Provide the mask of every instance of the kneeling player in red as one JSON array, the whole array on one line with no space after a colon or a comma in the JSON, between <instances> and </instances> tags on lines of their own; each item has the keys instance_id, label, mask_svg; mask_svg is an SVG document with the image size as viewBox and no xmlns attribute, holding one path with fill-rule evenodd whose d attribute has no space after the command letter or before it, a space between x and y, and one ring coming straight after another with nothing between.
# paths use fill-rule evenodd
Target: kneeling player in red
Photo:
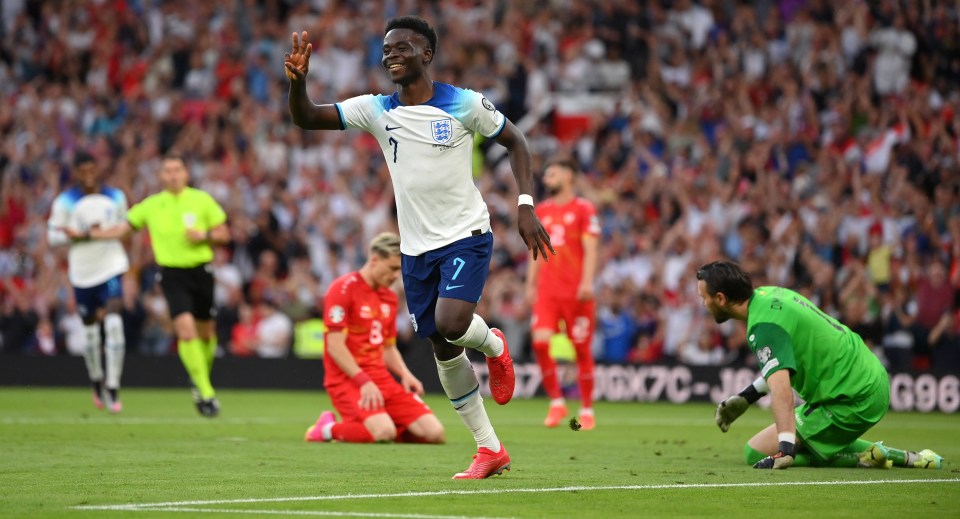
<instances>
[{"instance_id":1,"label":"kneeling player in red","mask_svg":"<svg viewBox=\"0 0 960 519\"><path fill-rule=\"evenodd\" d=\"M324 411L315 424L308 429L305 439L311 442L332 440L361 443L394 441L424 443L444 443L444 427L420 397L423 392L422 383L410 372L396 347L397 296L389 287L399 278L401 269L400 238L393 233L382 233L372 240L367 261L361 269L336 279L330 286L325 297L325 320L328 330L325 341L325 388L343 421L337 422L332 412Z\"/></svg>"}]
</instances>

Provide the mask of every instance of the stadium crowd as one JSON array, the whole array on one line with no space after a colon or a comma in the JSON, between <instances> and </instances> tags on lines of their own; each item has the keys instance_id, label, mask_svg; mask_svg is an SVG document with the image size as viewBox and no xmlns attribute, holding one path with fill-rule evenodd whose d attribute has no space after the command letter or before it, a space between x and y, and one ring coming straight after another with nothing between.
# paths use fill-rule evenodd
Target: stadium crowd
<instances>
[{"instance_id":1,"label":"stadium crowd","mask_svg":"<svg viewBox=\"0 0 960 519\"><path fill-rule=\"evenodd\" d=\"M310 97L330 103L355 95L393 90L380 66L384 20L415 12L435 24L443 42L433 65L435 79L479 90L525 130L538 166L557 156L574 156L584 167L578 190L597 205L603 229L598 278L596 359L616 362L676 361L704 365L752 363L742 325L716 325L700 304L693 275L700 264L722 256L742 263L757 283L795 287L856 330L891 369L960 369L960 6L952 0L849 2L787 0L617 1L214 0L207 2L143 0L3 1L0 22L0 281L2 348L5 353L77 354L83 331L65 275L65 252L48 247L44 237L51 201L70 181L71 156L80 148L95 154L107 183L125 190L132 204L158 190L158 158L170 150L185 157L195 186L212 194L227 211L234 243L215 258L219 339L224 355L290 356L294 324L313 318L329 281L362 265L365 245L377 232L396 229L390 178L375 140L361 132L302 132L290 124L282 59L292 31L308 30L314 46ZM529 315L522 284L527 254L514 223L517 192L508 165L488 142L478 145L474 171L493 218L495 253L480 313L517 345L527 342ZM148 355L170 355L174 337L143 232L129 246L132 268L124 283L127 348ZM572 123L560 111L538 113L540 101L578 95L615 100L610 110L595 110ZM409 338L410 322L400 319L401 330Z\"/></svg>"}]
</instances>

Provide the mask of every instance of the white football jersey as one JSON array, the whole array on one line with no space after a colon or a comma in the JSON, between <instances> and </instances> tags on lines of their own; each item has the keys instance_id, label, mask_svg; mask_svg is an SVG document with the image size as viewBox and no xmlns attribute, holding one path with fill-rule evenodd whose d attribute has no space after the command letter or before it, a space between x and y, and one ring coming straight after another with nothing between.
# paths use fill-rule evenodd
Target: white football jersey
<instances>
[{"instance_id":1,"label":"white football jersey","mask_svg":"<svg viewBox=\"0 0 960 519\"><path fill-rule=\"evenodd\" d=\"M339 111L342 127L363 129L373 135L381 145L391 176L396 198L402 253L415 256L442 247L473 234L490 230L489 212L472 177L472 158L475 131L488 138L497 137L505 125L505 117L480 93L434 81L434 96L425 104L410 106L400 104L398 92L391 95L365 95L351 98L335 105Z\"/></svg>"},{"instance_id":2,"label":"white football jersey","mask_svg":"<svg viewBox=\"0 0 960 519\"><path fill-rule=\"evenodd\" d=\"M127 209L127 201L122 191L111 187L104 186L99 193L85 194L80 188L75 187L60 194L54 201L48 223L48 240L52 246L69 242L59 228L69 228L80 231L87 231L97 224L101 228L113 227L125 221ZM118 275L125 273L129 268L129 260L120 240L92 240L72 243L68 258L69 263L68 276L72 285L79 288L87 288L99 285Z\"/></svg>"}]
</instances>

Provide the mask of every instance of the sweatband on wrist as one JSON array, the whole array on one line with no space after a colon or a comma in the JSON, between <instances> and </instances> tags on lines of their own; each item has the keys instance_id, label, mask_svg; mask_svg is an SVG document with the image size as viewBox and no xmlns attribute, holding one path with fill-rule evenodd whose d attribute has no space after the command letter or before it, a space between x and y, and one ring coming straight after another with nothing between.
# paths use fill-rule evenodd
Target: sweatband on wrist
<instances>
[{"instance_id":1,"label":"sweatband on wrist","mask_svg":"<svg viewBox=\"0 0 960 519\"><path fill-rule=\"evenodd\" d=\"M743 389L738 395L746 399L749 404L753 404L770 391L765 381L761 376L752 383Z\"/></svg>"},{"instance_id":2,"label":"sweatband on wrist","mask_svg":"<svg viewBox=\"0 0 960 519\"><path fill-rule=\"evenodd\" d=\"M522 205L526 205L533 206L534 204L533 197L528 194L521 194L518 198L518 207Z\"/></svg>"},{"instance_id":3,"label":"sweatband on wrist","mask_svg":"<svg viewBox=\"0 0 960 519\"><path fill-rule=\"evenodd\" d=\"M358 387L364 386L363 385L368 382L371 382L371 378L362 370L357 372L354 376L351 377L351 381Z\"/></svg>"},{"instance_id":4,"label":"sweatband on wrist","mask_svg":"<svg viewBox=\"0 0 960 519\"><path fill-rule=\"evenodd\" d=\"M742 397L750 404L755 404L763 395L752 385L747 385L738 395Z\"/></svg>"},{"instance_id":5,"label":"sweatband on wrist","mask_svg":"<svg viewBox=\"0 0 960 519\"><path fill-rule=\"evenodd\" d=\"M778 448L780 453L786 456L796 456L796 448L795 443L787 441L780 441Z\"/></svg>"}]
</instances>

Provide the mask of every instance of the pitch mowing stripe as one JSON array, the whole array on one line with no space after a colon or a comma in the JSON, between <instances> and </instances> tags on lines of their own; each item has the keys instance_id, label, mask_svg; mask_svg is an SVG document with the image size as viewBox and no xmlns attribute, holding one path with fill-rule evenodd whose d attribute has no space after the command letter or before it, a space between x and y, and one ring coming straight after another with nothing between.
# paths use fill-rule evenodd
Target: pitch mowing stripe
<instances>
[{"instance_id":1,"label":"pitch mowing stripe","mask_svg":"<svg viewBox=\"0 0 960 519\"><path fill-rule=\"evenodd\" d=\"M526 493L572 492L626 490L661 490L717 488L737 488L799 486L831 486L893 484L960 483L960 479L910 479L888 480L818 481L724 483L634 485L592 486L574 486L543 488L509 488L462 490L421 491L375 494L350 494L323 496L309 496L278 498L251 498L224 500L204 500L136 504L110 505L79 505L71 508L80 510L129 511L160 510L169 510L173 508L227 504L292 502L397 498L410 497L434 497L439 496ZM221 512L218 508L210 512Z\"/></svg>"},{"instance_id":2,"label":"pitch mowing stripe","mask_svg":"<svg viewBox=\"0 0 960 519\"><path fill-rule=\"evenodd\" d=\"M165 507L163 508L137 508L124 511L153 511L199 513L217 513L240 514L275 515L321 516L386 518L397 519L509 519L503 518L468 516L412 514L373 512L316 511L300 511L240 509L222 509L175 507Z\"/></svg>"}]
</instances>

